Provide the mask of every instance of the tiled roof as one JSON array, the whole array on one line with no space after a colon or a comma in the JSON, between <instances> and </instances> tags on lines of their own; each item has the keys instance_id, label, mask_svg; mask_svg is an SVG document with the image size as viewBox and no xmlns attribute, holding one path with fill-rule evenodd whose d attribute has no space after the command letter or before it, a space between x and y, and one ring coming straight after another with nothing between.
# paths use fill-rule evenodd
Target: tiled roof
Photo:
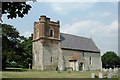
<instances>
[{"instance_id":1,"label":"tiled roof","mask_svg":"<svg viewBox=\"0 0 120 80\"><path fill-rule=\"evenodd\" d=\"M78 50L87 51L100 52L100 51L95 44L91 38L89 38L81 37L69 34L61 33L60 34L61 44L61 48L67 49Z\"/></svg>"},{"instance_id":2,"label":"tiled roof","mask_svg":"<svg viewBox=\"0 0 120 80\"><path fill-rule=\"evenodd\" d=\"M69 59L70 61L74 60L78 60L82 62L86 61L85 60L83 56L79 53L75 53L71 55Z\"/></svg>"}]
</instances>

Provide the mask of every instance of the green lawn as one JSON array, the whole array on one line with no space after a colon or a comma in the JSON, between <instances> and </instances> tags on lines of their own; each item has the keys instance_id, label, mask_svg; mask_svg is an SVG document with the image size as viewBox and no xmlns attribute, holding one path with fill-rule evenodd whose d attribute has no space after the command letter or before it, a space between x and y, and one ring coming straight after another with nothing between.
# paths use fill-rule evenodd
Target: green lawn
<instances>
[{"instance_id":1,"label":"green lawn","mask_svg":"<svg viewBox=\"0 0 120 80\"><path fill-rule=\"evenodd\" d=\"M3 71L2 73L2 77L5 78L90 78L91 77L91 73L93 72L97 74L98 74L98 71L89 71L77 72L73 71L70 73L67 71L61 71L60 73L56 71L37 71L31 70L33 71L18 71L20 72L14 71Z\"/></svg>"},{"instance_id":2,"label":"green lawn","mask_svg":"<svg viewBox=\"0 0 120 80\"><path fill-rule=\"evenodd\" d=\"M60 71L60 73L56 71L47 71L33 70L18 69L14 69L12 70L4 71L0 72L0 78L91 78L91 73L96 73L94 74L98 75L99 71L87 71L79 72L81 71L75 72L77 71L71 71L70 73L67 71ZM104 80L102 79L94 79L97 80ZM119 80L117 79L111 79L114 80ZM120 78L118 79L120 80Z\"/></svg>"}]
</instances>

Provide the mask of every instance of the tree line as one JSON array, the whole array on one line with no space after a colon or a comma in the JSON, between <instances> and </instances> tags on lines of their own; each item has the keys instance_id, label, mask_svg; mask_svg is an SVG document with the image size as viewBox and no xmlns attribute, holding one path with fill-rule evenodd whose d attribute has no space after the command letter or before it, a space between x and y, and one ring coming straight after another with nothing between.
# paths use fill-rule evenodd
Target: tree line
<instances>
[{"instance_id":1,"label":"tree line","mask_svg":"<svg viewBox=\"0 0 120 80\"><path fill-rule=\"evenodd\" d=\"M7 67L17 67L28 68L30 63L31 65L32 63L32 37L26 38L24 36L20 36L20 34L17 29L13 27L13 26L5 24L1 24L2 26L1 25L2 31L2 66L3 70Z\"/></svg>"}]
</instances>

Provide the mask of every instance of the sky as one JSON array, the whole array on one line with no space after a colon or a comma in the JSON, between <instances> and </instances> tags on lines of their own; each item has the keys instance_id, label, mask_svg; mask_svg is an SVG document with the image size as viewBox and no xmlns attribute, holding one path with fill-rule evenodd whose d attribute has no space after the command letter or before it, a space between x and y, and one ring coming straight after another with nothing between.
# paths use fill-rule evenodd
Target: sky
<instances>
[{"instance_id":1,"label":"sky","mask_svg":"<svg viewBox=\"0 0 120 80\"><path fill-rule=\"evenodd\" d=\"M13 25L20 33L22 35L29 37L33 31L34 21L39 21L39 19L41 15L45 15L50 18L51 18L52 21L56 21L59 20L60 22L60 30L62 33L66 33L80 36L85 37L92 38L92 39L100 50L101 50L101 55L107 51L113 51L117 53L118 53L118 3L116 2L77 2L39 2L39 1L35 3L29 2L28 2L32 7L28 14L24 18L8 19L7 19L6 15L4 15L2 16L3 22L4 23Z\"/></svg>"}]
</instances>

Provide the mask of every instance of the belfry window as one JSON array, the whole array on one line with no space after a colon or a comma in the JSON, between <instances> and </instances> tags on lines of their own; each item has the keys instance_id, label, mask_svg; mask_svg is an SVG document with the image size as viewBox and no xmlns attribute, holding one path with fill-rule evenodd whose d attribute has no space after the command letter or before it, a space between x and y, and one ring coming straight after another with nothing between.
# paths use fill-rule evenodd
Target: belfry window
<instances>
[{"instance_id":1,"label":"belfry window","mask_svg":"<svg viewBox=\"0 0 120 80\"><path fill-rule=\"evenodd\" d=\"M51 28L49 31L49 36L52 37L54 36L54 30Z\"/></svg>"}]
</instances>

